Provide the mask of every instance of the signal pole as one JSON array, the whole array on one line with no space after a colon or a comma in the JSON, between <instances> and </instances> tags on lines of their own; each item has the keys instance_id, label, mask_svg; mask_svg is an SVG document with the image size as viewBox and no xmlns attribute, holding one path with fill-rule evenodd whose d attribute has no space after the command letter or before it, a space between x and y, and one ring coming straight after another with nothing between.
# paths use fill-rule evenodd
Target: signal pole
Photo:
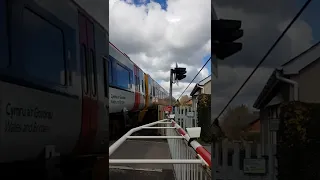
<instances>
[{"instance_id":1,"label":"signal pole","mask_svg":"<svg viewBox=\"0 0 320 180\"><path fill-rule=\"evenodd\" d=\"M233 20L222 19L218 19L217 15L215 11L213 3L212 2L211 13L212 11L211 18L212 42L211 46L212 50L212 54L215 58L215 60L223 60L233 55L242 50L242 43L234 42L239 39L243 36L243 31L241 28L241 21ZM211 93L211 117L213 117L213 110L212 108L214 104L214 97L212 91ZM218 118L213 119L213 123L219 128L219 131L221 131ZM215 70L214 64L212 61L211 66L212 66L211 71ZM211 147L212 152L214 152L214 143L213 141ZM214 153L211 153L211 159L214 159ZM212 82L211 84L211 91L214 89ZM213 178L215 172L211 171ZM214 74L214 72L211 73ZM208 131L210 131L211 134L211 130ZM211 125L210 128L211 129Z\"/></svg>"},{"instance_id":2,"label":"signal pole","mask_svg":"<svg viewBox=\"0 0 320 180\"><path fill-rule=\"evenodd\" d=\"M169 96L170 98L169 105L172 106L172 91L173 77L173 71L174 70L170 69L170 83Z\"/></svg>"},{"instance_id":3,"label":"signal pole","mask_svg":"<svg viewBox=\"0 0 320 180\"><path fill-rule=\"evenodd\" d=\"M170 99L169 103L171 107L172 105L172 90L173 78L173 74L175 74L175 80L179 80L178 81L183 79L187 76L185 74L187 73L186 68L181 68L177 67L174 69L170 69L170 86L169 93Z\"/></svg>"},{"instance_id":4,"label":"signal pole","mask_svg":"<svg viewBox=\"0 0 320 180\"><path fill-rule=\"evenodd\" d=\"M242 50L242 43L237 42L233 42L235 41L243 36L243 31L241 28L241 21L237 20L218 19L220 20L212 20L212 25L211 23L212 29L212 52L218 59L223 60L228 57Z\"/></svg>"}]
</instances>

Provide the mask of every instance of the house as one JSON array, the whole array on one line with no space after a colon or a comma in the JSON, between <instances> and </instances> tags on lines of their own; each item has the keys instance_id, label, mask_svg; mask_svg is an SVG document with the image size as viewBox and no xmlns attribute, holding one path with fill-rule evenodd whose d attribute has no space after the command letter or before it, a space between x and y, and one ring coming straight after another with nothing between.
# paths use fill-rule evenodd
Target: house
<instances>
[{"instance_id":1,"label":"house","mask_svg":"<svg viewBox=\"0 0 320 180\"><path fill-rule=\"evenodd\" d=\"M197 99L198 95L203 94L211 94L211 75L205 78L195 85L195 86L191 92L190 95L192 98L192 106L195 107L197 106Z\"/></svg>"},{"instance_id":2,"label":"house","mask_svg":"<svg viewBox=\"0 0 320 180\"><path fill-rule=\"evenodd\" d=\"M248 126L243 129L245 132L256 133L260 133L260 119L258 118L252 122L248 124Z\"/></svg>"},{"instance_id":3,"label":"house","mask_svg":"<svg viewBox=\"0 0 320 180\"><path fill-rule=\"evenodd\" d=\"M260 111L261 135L262 153L270 156L270 164L274 163L276 149L268 147L269 145L276 146L277 142L277 129L279 124L280 104L286 101L298 101L312 103L320 103L320 85L319 81L320 75L320 43L318 43L273 71L263 89L252 107L259 109Z\"/></svg>"},{"instance_id":4,"label":"house","mask_svg":"<svg viewBox=\"0 0 320 180\"><path fill-rule=\"evenodd\" d=\"M192 98L190 98L185 104L185 105L190 106L194 105L193 104Z\"/></svg>"}]
</instances>

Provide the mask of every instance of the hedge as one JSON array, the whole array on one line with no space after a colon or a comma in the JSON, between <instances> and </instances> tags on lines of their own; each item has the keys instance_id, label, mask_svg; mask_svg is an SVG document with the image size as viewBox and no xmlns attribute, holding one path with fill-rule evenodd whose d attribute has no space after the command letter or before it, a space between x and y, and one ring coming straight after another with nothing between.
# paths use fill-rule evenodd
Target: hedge
<instances>
[{"instance_id":1,"label":"hedge","mask_svg":"<svg viewBox=\"0 0 320 180\"><path fill-rule=\"evenodd\" d=\"M320 104L309 104L295 101L293 102L286 102L281 105L280 118L280 122L278 134L277 156L278 160L278 180L297 179L315 180L320 178L320 172L318 166L320 162L320 148L319 144L320 136Z\"/></svg>"},{"instance_id":2,"label":"hedge","mask_svg":"<svg viewBox=\"0 0 320 180\"><path fill-rule=\"evenodd\" d=\"M201 127L201 140L205 142L210 142L210 137L208 136L209 128L211 120L211 95L209 94L200 94L198 97L197 109L198 119L198 126ZM208 133L205 133L206 132Z\"/></svg>"}]
</instances>

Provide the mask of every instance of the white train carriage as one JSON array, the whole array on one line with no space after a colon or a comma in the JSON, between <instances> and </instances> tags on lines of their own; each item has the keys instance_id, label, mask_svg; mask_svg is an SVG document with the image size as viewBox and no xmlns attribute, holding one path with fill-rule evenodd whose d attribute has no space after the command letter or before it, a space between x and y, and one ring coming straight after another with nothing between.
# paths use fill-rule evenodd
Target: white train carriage
<instances>
[{"instance_id":1,"label":"white train carriage","mask_svg":"<svg viewBox=\"0 0 320 180\"><path fill-rule=\"evenodd\" d=\"M102 153L107 152L109 131L108 121L111 114L122 112L126 110L137 113L146 106L151 107L155 99L164 98L165 91L148 75L148 82L146 83L146 74L123 53L108 41L108 32L72 0L45 0L41 1L35 0L0 0L0 133L0 163L37 159L47 145L53 145L56 151L64 155L86 155L96 153Z\"/></svg>"},{"instance_id":2,"label":"white train carriage","mask_svg":"<svg viewBox=\"0 0 320 180\"><path fill-rule=\"evenodd\" d=\"M145 95L144 72L134 63L133 63L125 53L123 53L118 49L111 43L109 43L109 80L110 102L109 100L110 106L110 113L119 113L123 111L123 110L136 112L144 108L145 102Z\"/></svg>"},{"instance_id":3,"label":"white train carriage","mask_svg":"<svg viewBox=\"0 0 320 180\"><path fill-rule=\"evenodd\" d=\"M103 72L105 71L103 64L108 55L108 49L107 45L108 39L106 30L95 21L84 11L71 1L58 1L54 0L38 1L27 0L23 1L17 0L4 1L0 0L0 52L1 56L0 69L0 163L34 159L38 157L47 145L53 145L56 151L62 154L86 154L107 151L108 144L103 142L108 138L108 116L107 112L108 102L108 97L105 93L105 84L108 85Z\"/></svg>"}]
</instances>

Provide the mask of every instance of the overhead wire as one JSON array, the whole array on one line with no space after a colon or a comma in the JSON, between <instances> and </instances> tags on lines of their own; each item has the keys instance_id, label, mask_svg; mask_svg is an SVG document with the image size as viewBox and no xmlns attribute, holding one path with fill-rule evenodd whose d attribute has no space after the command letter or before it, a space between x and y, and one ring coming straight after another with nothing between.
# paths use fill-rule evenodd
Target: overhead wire
<instances>
[{"instance_id":1,"label":"overhead wire","mask_svg":"<svg viewBox=\"0 0 320 180\"><path fill-rule=\"evenodd\" d=\"M272 51L284 36L294 23L300 16L303 12L308 6L311 2L313 0L307 0L307 1L299 11L294 17L281 34L276 40L266 53L259 62L254 69L246 79L244 82L236 92L226 105L215 119L214 122L212 122L209 128L209 129L216 123L215 121L219 119L219 118L227 108L234 99L239 93L260 66L267 58ZM181 94L178 99L182 96L202 70L207 64L211 59L211 55L210 57L198 72L189 84Z\"/></svg>"},{"instance_id":2,"label":"overhead wire","mask_svg":"<svg viewBox=\"0 0 320 180\"><path fill-rule=\"evenodd\" d=\"M202 70L207 64L211 59L211 55L206 62L198 72L189 84L181 94L178 99L180 99L181 95L182 96L192 83Z\"/></svg>"},{"instance_id":3,"label":"overhead wire","mask_svg":"<svg viewBox=\"0 0 320 180\"><path fill-rule=\"evenodd\" d=\"M291 27L293 24L300 16L303 12L308 6L311 2L313 0L308 0L299 11L287 26L283 32L281 34L276 40L267 52L260 61L255 68L251 73L246 79L244 82L233 96L226 105L215 119L216 120L220 119L219 118L227 108L234 99L239 93L252 76L255 72L266 59L275 47L280 41ZM211 128L215 122L212 122L212 123L209 128Z\"/></svg>"}]
</instances>

